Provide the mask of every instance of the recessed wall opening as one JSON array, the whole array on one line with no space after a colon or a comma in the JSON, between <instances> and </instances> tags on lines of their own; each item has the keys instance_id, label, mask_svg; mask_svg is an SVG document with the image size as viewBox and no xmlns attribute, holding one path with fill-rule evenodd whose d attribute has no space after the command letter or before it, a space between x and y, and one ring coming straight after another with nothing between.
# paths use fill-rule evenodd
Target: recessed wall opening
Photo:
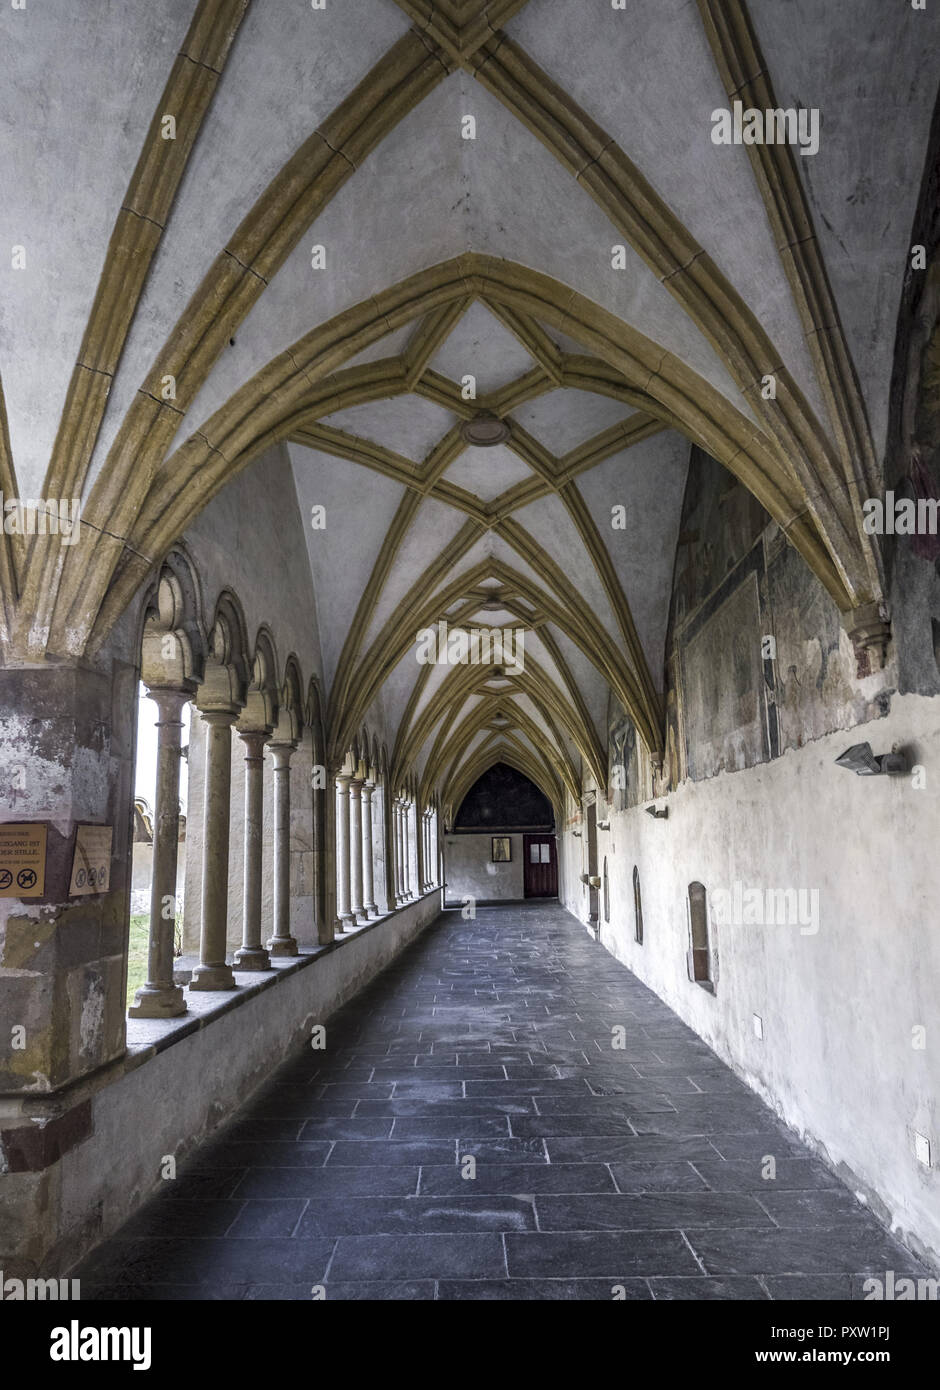
<instances>
[{"instance_id":1,"label":"recessed wall opening","mask_svg":"<svg viewBox=\"0 0 940 1390\"><path fill-rule=\"evenodd\" d=\"M633 887L634 911L634 931L635 941L639 944L643 945L644 932L641 890L638 868L635 864L633 871L632 879Z\"/></svg>"},{"instance_id":2,"label":"recessed wall opening","mask_svg":"<svg viewBox=\"0 0 940 1390\"><path fill-rule=\"evenodd\" d=\"M690 979L711 993L715 993L716 972L712 942L710 938L706 888L698 881L689 884L687 902L690 948L688 954L688 970Z\"/></svg>"}]
</instances>

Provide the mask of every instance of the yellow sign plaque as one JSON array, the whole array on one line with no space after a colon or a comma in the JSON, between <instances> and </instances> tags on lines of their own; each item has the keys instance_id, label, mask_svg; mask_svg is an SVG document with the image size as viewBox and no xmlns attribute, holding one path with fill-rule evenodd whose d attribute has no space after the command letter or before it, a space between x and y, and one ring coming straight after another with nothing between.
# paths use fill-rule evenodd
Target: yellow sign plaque
<instances>
[{"instance_id":1,"label":"yellow sign plaque","mask_svg":"<svg viewBox=\"0 0 940 1390\"><path fill-rule=\"evenodd\" d=\"M70 896L104 893L109 890L112 837L112 826L78 825L76 832L76 838L69 892Z\"/></svg>"},{"instance_id":2,"label":"yellow sign plaque","mask_svg":"<svg viewBox=\"0 0 940 1390\"><path fill-rule=\"evenodd\" d=\"M0 897L28 898L42 896L44 892L47 828L45 824L34 823L6 824L0 824Z\"/></svg>"}]
</instances>

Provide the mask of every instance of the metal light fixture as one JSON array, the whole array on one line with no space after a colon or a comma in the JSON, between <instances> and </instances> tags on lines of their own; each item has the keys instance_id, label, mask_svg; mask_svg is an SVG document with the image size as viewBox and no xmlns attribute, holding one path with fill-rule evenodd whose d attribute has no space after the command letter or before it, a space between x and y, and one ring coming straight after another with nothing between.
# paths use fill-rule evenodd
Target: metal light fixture
<instances>
[{"instance_id":1,"label":"metal light fixture","mask_svg":"<svg viewBox=\"0 0 940 1390\"><path fill-rule=\"evenodd\" d=\"M894 752L878 756L873 755L871 746L867 741L850 747L835 760L836 765L854 772L859 776L890 775L904 775L908 770L907 761L903 754Z\"/></svg>"},{"instance_id":2,"label":"metal light fixture","mask_svg":"<svg viewBox=\"0 0 940 1390\"><path fill-rule=\"evenodd\" d=\"M654 805L650 805L646 809L647 814L650 814L653 818L662 819L668 818L668 805L661 810L657 809Z\"/></svg>"}]
</instances>

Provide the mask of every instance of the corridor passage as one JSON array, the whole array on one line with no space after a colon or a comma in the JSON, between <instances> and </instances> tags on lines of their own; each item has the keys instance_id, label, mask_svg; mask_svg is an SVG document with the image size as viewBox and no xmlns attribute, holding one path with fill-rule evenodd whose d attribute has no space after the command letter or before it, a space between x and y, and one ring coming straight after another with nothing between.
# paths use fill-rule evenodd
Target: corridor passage
<instances>
[{"instance_id":1,"label":"corridor passage","mask_svg":"<svg viewBox=\"0 0 940 1390\"><path fill-rule=\"evenodd\" d=\"M866 1275L927 1273L676 1016L554 902L481 909L473 922L449 911L327 1026L327 1048L290 1059L219 1137L198 1152L173 1183L79 1269L83 1298L184 1299L729 1299L861 1298Z\"/></svg>"}]
</instances>

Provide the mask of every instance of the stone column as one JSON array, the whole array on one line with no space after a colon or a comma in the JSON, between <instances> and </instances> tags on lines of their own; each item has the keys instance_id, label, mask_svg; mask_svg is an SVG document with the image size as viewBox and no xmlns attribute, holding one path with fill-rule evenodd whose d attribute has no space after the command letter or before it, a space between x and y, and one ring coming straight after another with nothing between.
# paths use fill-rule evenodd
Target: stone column
<instances>
[{"instance_id":1,"label":"stone column","mask_svg":"<svg viewBox=\"0 0 940 1390\"><path fill-rule=\"evenodd\" d=\"M398 876L398 867L399 855L397 834L398 830L398 814L397 799L386 793L386 814L389 819L391 851L391 880L394 893L394 901L390 906L398 907L400 900L400 892Z\"/></svg>"},{"instance_id":2,"label":"stone column","mask_svg":"<svg viewBox=\"0 0 940 1390\"><path fill-rule=\"evenodd\" d=\"M340 774L336 779L336 903L337 919L336 932L342 934L355 922L350 909L350 799L349 795L351 776Z\"/></svg>"},{"instance_id":3,"label":"stone column","mask_svg":"<svg viewBox=\"0 0 940 1390\"><path fill-rule=\"evenodd\" d=\"M403 873L403 894L406 901L413 897L411 886L410 845L409 828L409 817L410 803L406 800L402 801L402 843L403 849L402 853Z\"/></svg>"},{"instance_id":4,"label":"stone column","mask_svg":"<svg viewBox=\"0 0 940 1390\"><path fill-rule=\"evenodd\" d=\"M290 761L296 746L290 743L270 743L269 748L274 768L274 841L273 854L274 886L274 931L266 946L272 956L298 956L297 943L290 932L290 843L291 839L290 808Z\"/></svg>"},{"instance_id":5,"label":"stone column","mask_svg":"<svg viewBox=\"0 0 940 1390\"><path fill-rule=\"evenodd\" d=\"M203 865L200 961L194 970L189 989L194 990L224 990L236 987L232 969L226 962L227 929L230 791L231 787L231 730L237 711L215 709L199 712L206 725L206 763L204 797Z\"/></svg>"},{"instance_id":6,"label":"stone column","mask_svg":"<svg viewBox=\"0 0 940 1390\"><path fill-rule=\"evenodd\" d=\"M402 800L396 796L394 803L395 825L395 832L396 906L400 906L405 902L404 887L402 817Z\"/></svg>"},{"instance_id":7,"label":"stone column","mask_svg":"<svg viewBox=\"0 0 940 1390\"><path fill-rule=\"evenodd\" d=\"M430 812L426 812L423 817L423 843L424 847L423 886L424 891L428 891L432 884L431 841L431 819Z\"/></svg>"},{"instance_id":8,"label":"stone column","mask_svg":"<svg viewBox=\"0 0 940 1390\"><path fill-rule=\"evenodd\" d=\"M416 896L420 896L424 888L424 859L425 855L424 834L424 822L423 813L419 812L419 803L415 800L415 835L416 869L415 880Z\"/></svg>"},{"instance_id":9,"label":"stone column","mask_svg":"<svg viewBox=\"0 0 940 1390\"><path fill-rule=\"evenodd\" d=\"M374 898L374 873L372 835L372 796L375 789L375 783L367 779L362 786L362 828L361 845L363 888L363 905L366 914L371 917L378 916L378 908Z\"/></svg>"},{"instance_id":10,"label":"stone column","mask_svg":"<svg viewBox=\"0 0 940 1390\"><path fill-rule=\"evenodd\" d=\"M265 730L239 730L239 736L245 746L244 885L243 894L243 945L235 954L235 968L245 971L262 971L271 969L269 953L261 941L262 864L263 812L263 753L270 736Z\"/></svg>"},{"instance_id":11,"label":"stone column","mask_svg":"<svg viewBox=\"0 0 940 1390\"><path fill-rule=\"evenodd\" d=\"M173 971L180 805L179 800L182 710L190 697L185 691L155 688L147 692L158 708L158 741L149 937L148 976L146 983L137 990L134 1003L127 1011L130 1017L158 1018L179 1016L187 1011L183 990L173 982Z\"/></svg>"},{"instance_id":12,"label":"stone column","mask_svg":"<svg viewBox=\"0 0 940 1390\"><path fill-rule=\"evenodd\" d=\"M353 777L350 779L349 796L350 819L349 842L350 874L350 911L355 923L367 920L363 902L362 821L362 798L363 778Z\"/></svg>"}]
</instances>

